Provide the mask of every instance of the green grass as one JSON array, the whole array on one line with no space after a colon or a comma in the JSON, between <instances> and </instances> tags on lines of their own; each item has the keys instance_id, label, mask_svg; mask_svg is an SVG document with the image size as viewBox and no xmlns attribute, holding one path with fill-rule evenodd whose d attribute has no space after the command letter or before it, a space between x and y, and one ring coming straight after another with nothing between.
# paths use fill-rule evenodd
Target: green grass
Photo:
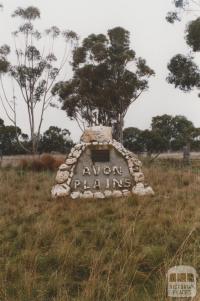
<instances>
[{"instance_id":1,"label":"green grass","mask_svg":"<svg viewBox=\"0 0 200 301\"><path fill-rule=\"evenodd\" d=\"M67 199L51 200L50 189L54 182L55 173L45 172L36 173L11 169L1 169L0 174L0 300L5 301L111 301L160 301L165 300L165 274L168 268L176 264L188 264L194 266L200 275L200 175L198 169L183 167L172 167L168 164L164 166L153 165L144 170L148 181L152 186L157 194L153 197L100 200L74 200Z\"/></svg>"}]
</instances>

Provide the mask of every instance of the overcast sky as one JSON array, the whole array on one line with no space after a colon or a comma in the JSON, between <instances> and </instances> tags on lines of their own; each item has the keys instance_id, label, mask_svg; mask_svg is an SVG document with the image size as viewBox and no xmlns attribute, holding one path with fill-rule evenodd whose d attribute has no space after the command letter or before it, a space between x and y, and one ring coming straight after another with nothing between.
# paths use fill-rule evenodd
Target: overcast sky
<instances>
[{"instance_id":1,"label":"overcast sky","mask_svg":"<svg viewBox=\"0 0 200 301\"><path fill-rule=\"evenodd\" d=\"M150 123L153 116L165 114L178 115L184 115L196 125L200 127L200 100L195 92L188 94L182 92L167 83L165 79L167 75L167 64L172 56L178 53L182 53L186 54L189 50L184 41L184 31L186 22L193 16L188 16L182 23L178 23L171 25L165 21L166 12L171 9L171 0L103 0L99 1L95 0L59 0L55 1L39 0L1 0L4 5L4 9L1 13L0 26L0 44L11 43L10 32L14 30L15 22L10 16L14 9L19 6L24 7L31 5L37 6L41 12L41 20L36 23L41 30L49 27L55 25L63 29L71 29L77 32L82 39L91 33L106 33L107 30L116 26L120 26L130 31L131 35L131 46L135 50L137 55L146 59L149 66L156 71L156 76L150 82L149 90L142 95L132 106L129 110L125 120L125 127L134 126L142 129L150 127ZM51 108L47 113L44 122L42 130L46 130L50 125L54 125L64 128L68 128L72 134L72 138L76 141L79 139L80 133L78 126L73 122L69 121L64 112ZM19 111L19 124L26 133L28 133L26 118L26 114L22 106ZM6 120L1 107L0 116Z\"/></svg>"}]
</instances>

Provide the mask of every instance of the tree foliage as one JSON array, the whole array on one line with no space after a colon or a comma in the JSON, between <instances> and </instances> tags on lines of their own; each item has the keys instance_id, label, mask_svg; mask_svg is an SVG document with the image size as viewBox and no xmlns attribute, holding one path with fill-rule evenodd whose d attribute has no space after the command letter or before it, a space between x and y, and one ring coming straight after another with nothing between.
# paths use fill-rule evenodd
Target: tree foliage
<instances>
[{"instance_id":1,"label":"tree foliage","mask_svg":"<svg viewBox=\"0 0 200 301\"><path fill-rule=\"evenodd\" d=\"M191 21L188 25L186 29L186 40L187 44L191 47L194 52L196 52L200 51L200 18L196 18L198 19Z\"/></svg>"},{"instance_id":2,"label":"tree foliage","mask_svg":"<svg viewBox=\"0 0 200 301\"><path fill-rule=\"evenodd\" d=\"M147 152L150 156L153 152L155 154L159 154L166 151L178 151L182 150L185 145L190 144L192 149L196 150L200 150L200 140L199 142L200 134L200 130L194 127L193 123L183 116L179 115L174 117L166 114L161 116L156 116L152 118L151 129L147 130L140 130L136 128L131 127L124 130L124 146L134 152L138 153L143 152Z\"/></svg>"},{"instance_id":3,"label":"tree foliage","mask_svg":"<svg viewBox=\"0 0 200 301\"><path fill-rule=\"evenodd\" d=\"M12 15L12 17L20 17L25 20L29 21L29 22L34 20L38 18L40 18L40 12L38 8L33 6L28 6L30 7L24 8L18 7L14 12Z\"/></svg>"},{"instance_id":4,"label":"tree foliage","mask_svg":"<svg viewBox=\"0 0 200 301\"><path fill-rule=\"evenodd\" d=\"M170 72L167 78L168 82L183 91L186 92L196 89L198 90L200 87L200 70L198 65L195 61L195 54L200 51L200 17L188 23L186 30L185 39L191 50L190 55L185 55L179 54L175 55L170 61L168 65L168 68Z\"/></svg>"},{"instance_id":5,"label":"tree foliage","mask_svg":"<svg viewBox=\"0 0 200 301\"><path fill-rule=\"evenodd\" d=\"M170 84L174 84L174 86L185 92L191 91L192 89L200 87L200 72L199 68L192 58L179 54L177 54L177 55L173 57L168 65L168 69L170 72L167 78L167 80Z\"/></svg>"},{"instance_id":6,"label":"tree foliage","mask_svg":"<svg viewBox=\"0 0 200 301\"><path fill-rule=\"evenodd\" d=\"M170 23L172 24L177 21L181 21L182 12L186 11L187 12L195 12L199 10L200 6L200 1L198 0L172 0L172 2L174 6L174 10L167 13L166 20Z\"/></svg>"},{"instance_id":7,"label":"tree foliage","mask_svg":"<svg viewBox=\"0 0 200 301\"><path fill-rule=\"evenodd\" d=\"M0 118L0 154L5 155L11 155L22 154L26 153L24 149L30 146L32 142L28 135L23 133L19 127L15 128L15 126L9 125L5 125L4 120ZM62 129L54 126L50 126L44 133L40 135L38 150L41 153L52 153L50 152L68 153L72 146L73 142L70 136L70 132L66 129ZM18 140L25 148L20 147ZM17 131L17 136L15 135Z\"/></svg>"},{"instance_id":8,"label":"tree foliage","mask_svg":"<svg viewBox=\"0 0 200 301\"><path fill-rule=\"evenodd\" d=\"M123 120L130 106L140 95L144 91L148 88L148 80L150 76L154 75L154 71L148 67L145 60L141 58L137 58L135 52L130 47L130 35L128 31L121 27L117 27L107 31L107 35L101 34L92 34L83 40L81 45L74 50L72 63L73 69L73 76L70 80L56 84L52 92L58 95L63 109L71 119L75 119L82 128L86 125L92 126L100 124L110 126L114 124L119 127L117 130L118 139L120 139L120 129L123 125Z\"/></svg>"},{"instance_id":9,"label":"tree foliage","mask_svg":"<svg viewBox=\"0 0 200 301\"><path fill-rule=\"evenodd\" d=\"M11 16L18 17L22 22L13 34L16 58L9 57L10 49L6 44L0 48L0 72L1 94L1 100L5 113L14 126L17 127L17 107L21 106L21 100L27 109L27 115L29 123L30 133L32 143L31 150L34 154L37 150L42 124L45 113L49 106L53 105L52 98L51 89L58 79L67 61L68 55L68 48L74 45L77 41L77 37L74 32L65 30L62 33L57 26L52 26L43 33L38 31L34 25L34 21L40 18L40 12L38 8L33 6L25 8L18 7ZM13 95L7 95L3 81L3 76L6 72L12 78L13 88L12 86ZM63 47L64 51L61 59L56 58L55 43L59 37L63 39L64 44Z\"/></svg>"},{"instance_id":10,"label":"tree foliage","mask_svg":"<svg viewBox=\"0 0 200 301\"><path fill-rule=\"evenodd\" d=\"M124 146L128 149L133 152L138 153L142 152L144 148L143 141L142 143L141 136L142 130L139 129L134 127L127 127L129 128L125 128L123 132L124 142Z\"/></svg>"},{"instance_id":11,"label":"tree foliage","mask_svg":"<svg viewBox=\"0 0 200 301\"><path fill-rule=\"evenodd\" d=\"M65 129L61 129L55 126L50 126L48 130L44 132L40 140L39 147L39 151L49 153L53 151L55 152L66 153L70 150L73 144L73 143L70 137L70 133L69 130Z\"/></svg>"},{"instance_id":12,"label":"tree foliage","mask_svg":"<svg viewBox=\"0 0 200 301\"><path fill-rule=\"evenodd\" d=\"M17 154L21 153L22 151L19 145L18 140L20 140L20 142L26 144L26 143L28 136L22 132L20 128L18 127L16 128L13 126L12 125L8 126L5 125L3 119L0 118L0 153L4 155L8 155ZM17 137L16 135L17 133Z\"/></svg>"}]
</instances>

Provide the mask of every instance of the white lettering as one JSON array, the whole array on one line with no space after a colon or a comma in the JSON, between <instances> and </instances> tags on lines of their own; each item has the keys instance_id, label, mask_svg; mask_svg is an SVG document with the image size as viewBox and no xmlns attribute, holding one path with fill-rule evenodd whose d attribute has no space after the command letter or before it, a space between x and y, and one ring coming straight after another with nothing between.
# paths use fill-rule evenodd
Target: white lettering
<instances>
[{"instance_id":1,"label":"white lettering","mask_svg":"<svg viewBox=\"0 0 200 301\"><path fill-rule=\"evenodd\" d=\"M116 188L117 185L118 188L122 188L122 180L117 181L119 180L115 179L113 179L113 188Z\"/></svg>"},{"instance_id":2,"label":"white lettering","mask_svg":"<svg viewBox=\"0 0 200 301\"><path fill-rule=\"evenodd\" d=\"M104 167L103 173L106 175L110 175L111 171L111 168L109 166L105 166L107 167Z\"/></svg>"},{"instance_id":3,"label":"white lettering","mask_svg":"<svg viewBox=\"0 0 200 301\"><path fill-rule=\"evenodd\" d=\"M84 167L83 170L83 175L91 175L91 173L89 167Z\"/></svg>"},{"instance_id":4,"label":"white lettering","mask_svg":"<svg viewBox=\"0 0 200 301\"><path fill-rule=\"evenodd\" d=\"M113 174L115 175L120 174L118 175L122 175L122 168L120 167L114 166L113 169Z\"/></svg>"},{"instance_id":5,"label":"white lettering","mask_svg":"<svg viewBox=\"0 0 200 301\"><path fill-rule=\"evenodd\" d=\"M124 187L129 188L131 187L131 180L129 179L125 179L124 182Z\"/></svg>"},{"instance_id":6,"label":"white lettering","mask_svg":"<svg viewBox=\"0 0 200 301\"><path fill-rule=\"evenodd\" d=\"M106 179L106 189L109 189L110 187L110 183L109 179Z\"/></svg>"},{"instance_id":7,"label":"white lettering","mask_svg":"<svg viewBox=\"0 0 200 301\"><path fill-rule=\"evenodd\" d=\"M80 180L75 180L74 183L74 187L75 189L80 186L81 183Z\"/></svg>"},{"instance_id":8,"label":"white lettering","mask_svg":"<svg viewBox=\"0 0 200 301\"><path fill-rule=\"evenodd\" d=\"M96 180L95 180L93 188L96 189L100 189L100 180L98 179Z\"/></svg>"},{"instance_id":9,"label":"white lettering","mask_svg":"<svg viewBox=\"0 0 200 301\"><path fill-rule=\"evenodd\" d=\"M94 175L97 175L98 176L100 172L100 166L95 167L93 164L93 167Z\"/></svg>"},{"instance_id":10,"label":"white lettering","mask_svg":"<svg viewBox=\"0 0 200 301\"><path fill-rule=\"evenodd\" d=\"M84 180L84 190L90 189L90 188L87 184L87 182L88 181Z\"/></svg>"}]
</instances>

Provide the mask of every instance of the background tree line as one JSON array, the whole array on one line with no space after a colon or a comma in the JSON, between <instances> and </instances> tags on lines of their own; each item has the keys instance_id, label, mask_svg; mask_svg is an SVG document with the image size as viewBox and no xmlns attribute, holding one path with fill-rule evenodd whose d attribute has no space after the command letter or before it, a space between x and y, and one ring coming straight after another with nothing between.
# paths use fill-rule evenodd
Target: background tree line
<instances>
[{"instance_id":1,"label":"background tree line","mask_svg":"<svg viewBox=\"0 0 200 301\"><path fill-rule=\"evenodd\" d=\"M0 155L8 155L25 154L26 150L24 149L31 147L32 143L31 139L28 135L23 133L19 127L15 128L15 126L9 125L5 125L3 120L0 117ZM72 147L73 143L72 139L70 138L70 134L69 130L65 129L61 129L55 126L50 126L44 133L40 135L40 138L38 144L38 153L45 153L56 152L65 153L69 152L70 148ZM17 131L17 137L15 136ZM21 147L22 144L25 147ZM20 145L19 143L20 140Z\"/></svg>"},{"instance_id":2,"label":"background tree line","mask_svg":"<svg viewBox=\"0 0 200 301\"><path fill-rule=\"evenodd\" d=\"M124 146L130 150L136 153L146 152L150 155L154 154L158 155L163 152L174 151L182 151L185 146L189 145L191 150L196 151L200 151L200 128L195 128L192 122L183 116L175 116L165 115L153 117L151 124L151 128L146 130L141 130L135 127L131 127L124 129Z\"/></svg>"},{"instance_id":3,"label":"background tree line","mask_svg":"<svg viewBox=\"0 0 200 301\"><path fill-rule=\"evenodd\" d=\"M135 127L131 127L125 128L123 132L124 140L124 146L135 153L141 153L146 152L150 155L154 154L157 155L164 152L182 151L185 145L190 145L190 149L193 151L200 151L200 128L196 128L193 123L183 116L173 116L164 114L165 115L153 117L152 120L150 129L141 130ZM38 153L49 153L54 152L67 153L73 145L69 130L65 129L61 129L55 126L50 126L40 137L38 145ZM23 154L27 152L19 145L18 140L26 148L32 144L31 138L24 134L20 128L17 128L17 133L18 137L16 139L16 130L14 126L6 126L1 118L0 121L0 148L3 155L8 155Z\"/></svg>"}]
</instances>

